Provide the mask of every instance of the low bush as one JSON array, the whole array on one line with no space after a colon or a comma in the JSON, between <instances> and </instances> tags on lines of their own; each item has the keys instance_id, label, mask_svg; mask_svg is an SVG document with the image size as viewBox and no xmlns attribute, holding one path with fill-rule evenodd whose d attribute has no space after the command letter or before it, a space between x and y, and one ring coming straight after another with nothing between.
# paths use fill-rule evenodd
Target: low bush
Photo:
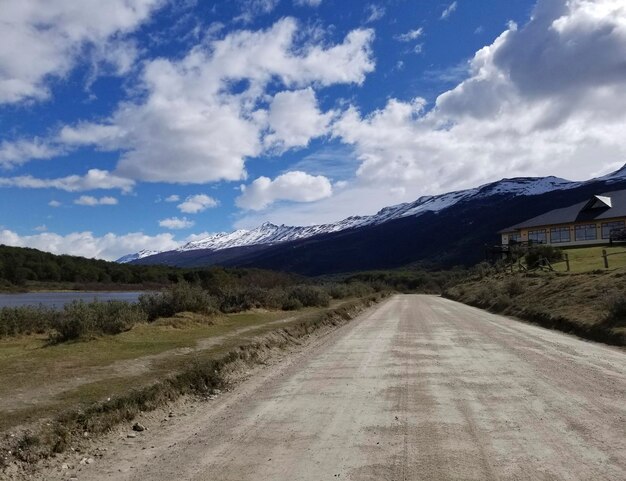
<instances>
[{"instance_id":1,"label":"low bush","mask_svg":"<svg viewBox=\"0 0 626 481\"><path fill-rule=\"evenodd\" d=\"M37 333L41 334L49 331L60 315L59 312L42 306L36 307L22 306L24 307L4 307L0 309L0 338L14 336Z\"/></svg>"},{"instance_id":2,"label":"low bush","mask_svg":"<svg viewBox=\"0 0 626 481\"><path fill-rule=\"evenodd\" d=\"M626 295L623 293L614 293L609 295L606 304L608 313L607 317L607 321L615 327L626 327Z\"/></svg>"},{"instance_id":3,"label":"low bush","mask_svg":"<svg viewBox=\"0 0 626 481\"><path fill-rule=\"evenodd\" d=\"M54 342L62 342L87 338L105 334L117 334L129 330L135 324L147 321L147 315L138 305L117 301L86 303L82 301L75 301L64 306L63 310L54 323L50 338Z\"/></svg>"},{"instance_id":4,"label":"low bush","mask_svg":"<svg viewBox=\"0 0 626 481\"><path fill-rule=\"evenodd\" d=\"M228 313L239 312L255 308L281 309L287 297L284 289L279 288L271 289L265 289L257 287L246 287L244 288L236 288L223 291L219 296L219 307L221 312Z\"/></svg>"},{"instance_id":5,"label":"low bush","mask_svg":"<svg viewBox=\"0 0 626 481\"><path fill-rule=\"evenodd\" d=\"M196 313L211 314L216 311L217 301L211 297L207 291L198 286L193 286L189 284L182 282L160 293L154 294L145 294L139 297L139 306L147 316L148 320L152 321L160 317L170 317L177 313L186 311Z\"/></svg>"},{"instance_id":6,"label":"low bush","mask_svg":"<svg viewBox=\"0 0 626 481\"><path fill-rule=\"evenodd\" d=\"M332 299L344 299L352 297L363 297L371 294L375 291L373 287L362 282L354 281L356 282L342 283L333 283L325 284L323 287Z\"/></svg>"},{"instance_id":7,"label":"low bush","mask_svg":"<svg viewBox=\"0 0 626 481\"><path fill-rule=\"evenodd\" d=\"M505 291L508 296L513 297L523 294L525 287L523 282L517 277L512 277L506 281L505 286Z\"/></svg>"},{"instance_id":8,"label":"low bush","mask_svg":"<svg viewBox=\"0 0 626 481\"><path fill-rule=\"evenodd\" d=\"M290 289L287 295L288 299L293 299L298 301L305 307L325 307L329 306L331 298L329 294L322 287L302 285L300 286L296 286Z\"/></svg>"},{"instance_id":9,"label":"low bush","mask_svg":"<svg viewBox=\"0 0 626 481\"><path fill-rule=\"evenodd\" d=\"M545 259L551 263L563 260L563 251L560 249L550 245L539 245L530 249L525 256L526 265L530 268L539 267Z\"/></svg>"},{"instance_id":10,"label":"low bush","mask_svg":"<svg viewBox=\"0 0 626 481\"><path fill-rule=\"evenodd\" d=\"M282 310L289 311L301 309L304 307L303 305L298 299L294 298L287 298L284 302L282 306Z\"/></svg>"}]
</instances>

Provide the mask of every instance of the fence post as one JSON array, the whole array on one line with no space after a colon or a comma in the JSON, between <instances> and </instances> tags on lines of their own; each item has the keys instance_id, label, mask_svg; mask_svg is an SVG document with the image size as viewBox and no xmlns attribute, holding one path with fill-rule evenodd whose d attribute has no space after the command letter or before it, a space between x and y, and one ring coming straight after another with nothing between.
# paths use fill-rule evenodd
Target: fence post
<instances>
[{"instance_id":1,"label":"fence post","mask_svg":"<svg viewBox=\"0 0 626 481\"><path fill-rule=\"evenodd\" d=\"M566 271L569 272L570 272L570 262L568 253L564 253L566 265Z\"/></svg>"},{"instance_id":2,"label":"fence post","mask_svg":"<svg viewBox=\"0 0 626 481\"><path fill-rule=\"evenodd\" d=\"M606 249L604 249L602 250L602 254L604 261L604 265L607 270L609 268L608 257Z\"/></svg>"}]
</instances>

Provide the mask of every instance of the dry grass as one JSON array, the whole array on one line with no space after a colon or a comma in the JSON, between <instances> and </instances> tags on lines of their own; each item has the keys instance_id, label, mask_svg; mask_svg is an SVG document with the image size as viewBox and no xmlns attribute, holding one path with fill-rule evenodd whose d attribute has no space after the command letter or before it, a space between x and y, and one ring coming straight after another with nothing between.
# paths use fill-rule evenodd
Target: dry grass
<instances>
[{"instance_id":1,"label":"dry grass","mask_svg":"<svg viewBox=\"0 0 626 481\"><path fill-rule=\"evenodd\" d=\"M626 296L626 269L617 269L613 271L598 271L566 274L556 273L517 274L511 275L504 274L492 275L484 278L463 283L449 289L445 294L451 298L478 307L513 316L548 327L570 332L585 338L618 345L626 345L626 319L617 319L610 311L621 312L618 308L620 300Z\"/></svg>"}]
</instances>

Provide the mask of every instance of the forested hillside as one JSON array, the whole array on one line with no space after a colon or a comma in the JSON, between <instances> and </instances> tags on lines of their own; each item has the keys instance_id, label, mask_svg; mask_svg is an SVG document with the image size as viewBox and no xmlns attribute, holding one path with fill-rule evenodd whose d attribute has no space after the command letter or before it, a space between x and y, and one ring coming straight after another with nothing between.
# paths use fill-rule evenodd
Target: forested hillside
<instances>
[{"instance_id":1,"label":"forested hillside","mask_svg":"<svg viewBox=\"0 0 626 481\"><path fill-rule=\"evenodd\" d=\"M229 269L218 267L199 269L181 269L174 267L119 264L118 263L65 255L56 255L29 248L11 247L0 244L0 286L8 287L15 286L25 286L31 283L72 283L92 286L96 284L109 285L167 285L183 281L202 285L208 288L215 285L226 286L242 285L269 286L285 285L294 281L295 276L281 273L276 273L254 269Z\"/></svg>"}]
</instances>

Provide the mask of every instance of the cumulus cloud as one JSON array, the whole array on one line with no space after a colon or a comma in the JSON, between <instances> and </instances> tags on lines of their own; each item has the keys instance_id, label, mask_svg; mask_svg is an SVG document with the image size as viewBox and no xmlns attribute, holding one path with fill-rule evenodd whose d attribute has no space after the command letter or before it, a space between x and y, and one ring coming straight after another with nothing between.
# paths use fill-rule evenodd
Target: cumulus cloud
<instances>
[{"instance_id":1,"label":"cumulus cloud","mask_svg":"<svg viewBox=\"0 0 626 481\"><path fill-rule=\"evenodd\" d=\"M56 200L52 200L47 204L51 207L52 207L56 208L61 206L62 204L62 203Z\"/></svg>"},{"instance_id":2,"label":"cumulus cloud","mask_svg":"<svg viewBox=\"0 0 626 481\"><path fill-rule=\"evenodd\" d=\"M180 201L180 196L175 194L173 194L165 198L165 202L171 203Z\"/></svg>"},{"instance_id":3,"label":"cumulus cloud","mask_svg":"<svg viewBox=\"0 0 626 481\"><path fill-rule=\"evenodd\" d=\"M133 31L150 16L157 7L162 4L162 0L107 0L105 9L99 0L82 0L78 2L71 0L3 0L0 25L0 104L17 102L27 99L42 99L50 96L46 81L51 76L62 77L71 70L79 56L85 53L85 47L92 47L96 53L110 52L104 60L117 65L116 69L123 72L133 60L132 44L123 43L123 37Z\"/></svg>"},{"instance_id":4,"label":"cumulus cloud","mask_svg":"<svg viewBox=\"0 0 626 481\"><path fill-rule=\"evenodd\" d=\"M203 194L198 194L196 195L188 196L182 203L177 206L180 211L184 213L195 214L203 211L209 208L215 207L218 205L218 201L211 197L207 195Z\"/></svg>"},{"instance_id":5,"label":"cumulus cloud","mask_svg":"<svg viewBox=\"0 0 626 481\"><path fill-rule=\"evenodd\" d=\"M114 197L107 196L98 198L91 196L84 195L74 200L74 204L86 206L112 205L118 205L118 200Z\"/></svg>"},{"instance_id":6,"label":"cumulus cloud","mask_svg":"<svg viewBox=\"0 0 626 481\"><path fill-rule=\"evenodd\" d=\"M455 1L446 7L446 8L442 13L440 19L444 20L450 17L456 10L458 6L458 3L459 2Z\"/></svg>"},{"instance_id":7,"label":"cumulus cloud","mask_svg":"<svg viewBox=\"0 0 626 481\"><path fill-rule=\"evenodd\" d=\"M432 109L424 99L417 98L410 102L392 99L382 108L364 115L355 107L348 108L333 126L334 135L354 147L361 164L357 172L358 185L405 192L404 201L424 193L434 193L472 186L503 177L554 174L572 178L587 178L598 169L598 163L606 165L626 159L626 56L626 6L621 0L574 0L566 1L540 0L528 24L520 28L513 24L491 44L478 51L469 64L470 77L438 97Z\"/></svg>"},{"instance_id":8,"label":"cumulus cloud","mask_svg":"<svg viewBox=\"0 0 626 481\"><path fill-rule=\"evenodd\" d=\"M68 254L108 260L115 260L126 254L146 249L155 250L171 250L177 248L180 244L171 233L166 233L150 236L139 232L122 235L111 233L98 237L91 232L76 232L64 235L48 232L44 232L34 235L22 236L11 230L0 230L0 244L21 247L30 247L58 254Z\"/></svg>"},{"instance_id":9,"label":"cumulus cloud","mask_svg":"<svg viewBox=\"0 0 626 481\"><path fill-rule=\"evenodd\" d=\"M324 135L327 131L333 112L322 113L319 109L314 90L309 87L303 90L279 92L273 99L269 109L268 120L271 132L265 139L267 145L275 145L281 148L306 147L311 139Z\"/></svg>"},{"instance_id":10,"label":"cumulus cloud","mask_svg":"<svg viewBox=\"0 0 626 481\"><path fill-rule=\"evenodd\" d=\"M281 175L272 180L266 177L259 177L248 186L241 186L242 194L236 200L237 206L251 210L262 210L277 201L283 200L299 202L313 202L328 197L332 195L332 187L330 181L324 176L313 176L301 171L292 171Z\"/></svg>"},{"instance_id":11,"label":"cumulus cloud","mask_svg":"<svg viewBox=\"0 0 626 481\"><path fill-rule=\"evenodd\" d=\"M84 191L100 189L105 190L114 189L118 189L126 193L131 192L135 184L133 180L115 175L107 171L96 169L90 169L85 176L76 175L72 175L60 178L50 179L37 178L29 175L10 177L0 177L0 187L11 187L41 189L44 188L52 188L72 192Z\"/></svg>"},{"instance_id":12,"label":"cumulus cloud","mask_svg":"<svg viewBox=\"0 0 626 481\"><path fill-rule=\"evenodd\" d=\"M181 60L158 59L147 63L139 84L145 94L139 103L125 103L105 124L84 123L62 129L59 141L67 146L93 145L105 150L121 150L122 154L117 169L119 175L140 180L189 183L203 183L222 180L240 180L246 178L245 159L264 153L264 133L268 131L270 113L264 105L268 84L281 85L288 90L302 90L275 96L274 130L270 131L275 140L287 145L304 143L307 135L323 131L325 117L317 112L317 106L311 86L320 87L343 83L363 83L366 74L374 69L370 48L373 37L372 30L357 29L349 33L341 44L331 45L300 41L297 22L290 17L276 22L270 29L259 31L234 31L220 39L196 46ZM280 105L302 99L305 116L318 113L315 125L307 129L298 118L298 128L287 131L280 121Z\"/></svg>"},{"instance_id":13,"label":"cumulus cloud","mask_svg":"<svg viewBox=\"0 0 626 481\"><path fill-rule=\"evenodd\" d=\"M186 218L186 217L181 218L175 217L163 219L159 221L159 226L169 229L175 230L180 229L184 229L192 227L195 225L195 222Z\"/></svg>"}]
</instances>

